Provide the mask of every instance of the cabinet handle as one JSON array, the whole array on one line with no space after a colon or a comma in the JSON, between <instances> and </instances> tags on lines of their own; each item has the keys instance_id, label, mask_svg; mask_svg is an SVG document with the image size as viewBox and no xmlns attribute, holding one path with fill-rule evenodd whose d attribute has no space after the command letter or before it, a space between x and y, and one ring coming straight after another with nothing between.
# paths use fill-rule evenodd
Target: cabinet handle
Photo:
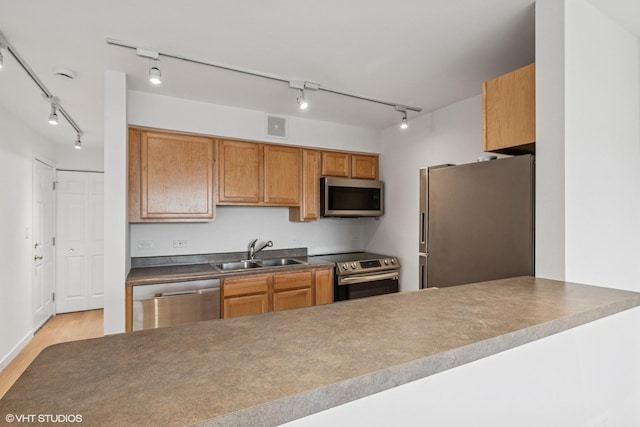
<instances>
[{"instance_id":1,"label":"cabinet handle","mask_svg":"<svg viewBox=\"0 0 640 427\"><path fill-rule=\"evenodd\" d=\"M43 259L43 256L41 255L37 255L35 256L34 257L34 261L41 260Z\"/></svg>"}]
</instances>

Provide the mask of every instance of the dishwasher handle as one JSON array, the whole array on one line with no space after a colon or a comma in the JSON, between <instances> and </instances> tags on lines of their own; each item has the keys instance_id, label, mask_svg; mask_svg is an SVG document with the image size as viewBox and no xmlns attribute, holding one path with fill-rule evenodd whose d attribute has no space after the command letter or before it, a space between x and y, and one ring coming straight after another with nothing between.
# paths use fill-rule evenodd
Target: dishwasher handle
<instances>
[{"instance_id":1,"label":"dishwasher handle","mask_svg":"<svg viewBox=\"0 0 640 427\"><path fill-rule=\"evenodd\" d=\"M181 296L186 295L201 294L209 292L213 292L220 291L220 287L213 288L195 290L181 291L159 293L155 294L156 298L164 297L168 297Z\"/></svg>"}]
</instances>

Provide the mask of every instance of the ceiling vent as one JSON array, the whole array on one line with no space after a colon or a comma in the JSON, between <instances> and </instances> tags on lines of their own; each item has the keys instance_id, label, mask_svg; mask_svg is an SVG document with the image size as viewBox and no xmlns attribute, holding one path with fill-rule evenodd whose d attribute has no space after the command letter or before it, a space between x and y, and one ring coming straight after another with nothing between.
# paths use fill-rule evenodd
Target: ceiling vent
<instances>
[{"instance_id":1,"label":"ceiling vent","mask_svg":"<svg viewBox=\"0 0 640 427\"><path fill-rule=\"evenodd\" d=\"M288 138L287 126L287 122L286 118L282 117L267 115L267 136L272 137L285 139Z\"/></svg>"}]
</instances>

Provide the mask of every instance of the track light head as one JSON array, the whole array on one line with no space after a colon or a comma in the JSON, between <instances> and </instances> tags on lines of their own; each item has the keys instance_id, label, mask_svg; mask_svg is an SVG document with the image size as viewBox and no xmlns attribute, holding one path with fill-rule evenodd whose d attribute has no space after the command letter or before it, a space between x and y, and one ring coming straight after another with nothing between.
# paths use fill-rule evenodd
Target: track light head
<instances>
[{"instance_id":1,"label":"track light head","mask_svg":"<svg viewBox=\"0 0 640 427\"><path fill-rule=\"evenodd\" d=\"M52 103L51 106L51 111L48 119L48 123L52 125L56 125L58 124L58 120L57 109L55 103Z\"/></svg>"},{"instance_id":2,"label":"track light head","mask_svg":"<svg viewBox=\"0 0 640 427\"><path fill-rule=\"evenodd\" d=\"M407 107L400 105L395 105L395 110L402 113L402 120L400 126L401 129L407 129L408 127L407 112Z\"/></svg>"},{"instance_id":3,"label":"track light head","mask_svg":"<svg viewBox=\"0 0 640 427\"><path fill-rule=\"evenodd\" d=\"M79 134L78 133L77 138L74 144L74 148L79 150L82 149L81 135Z\"/></svg>"},{"instance_id":4,"label":"track light head","mask_svg":"<svg viewBox=\"0 0 640 427\"><path fill-rule=\"evenodd\" d=\"M407 129L408 127L408 123L406 114L405 112L401 122L400 127L402 129Z\"/></svg>"},{"instance_id":5,"label":"track light head","mask_svg":"<svg viewBox=\"0 0 640 427\"><path fill-rule=\"evenodd\" d=\"M149 82L156 85L161 84L161 72L159 68L155 66L152 66L149 70Z\"/></svg>"},{"instance_id":6,"label":"track light head","mask_svg":"<svg viewBox=\"0 0 640 427\"><path fill-rule=\"evenodd\" d=\"M304 91L302 88L300 91L300 96L297 98L297 102L301 110L305 110L307 109L309 104L308 103L305 98Z\"/></svg>"},{"instance_id":7,"label":"track light head","mask_svg":"<svg viewBox=\"0 0 640 427\"><path fill-rule=\"evenodd\" d=\"M0 51L0 69L4 68L3 67L3 55L1 49Z\"/></svg>"}]
</instances>

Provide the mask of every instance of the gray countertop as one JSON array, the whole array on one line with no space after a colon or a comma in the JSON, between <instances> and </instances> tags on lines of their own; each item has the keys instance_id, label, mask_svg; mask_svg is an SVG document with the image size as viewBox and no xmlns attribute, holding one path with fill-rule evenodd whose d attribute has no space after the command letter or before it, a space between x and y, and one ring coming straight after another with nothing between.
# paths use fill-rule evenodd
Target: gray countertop
<instances>
[{"instance_id":1,"label":"gray countertop","mask_svg":"<svg viewBox=\"0 0 640 427\"><path fill-rule=\"evenodd\" d=\"M88 425L276 425L458 366L577 326L640 305L639 293L524 277L439 289L399 293L301 309L109 336L103 338L56 345L44 350L0 402L0 414L81 414Z\"/></svg>"},{"instance_id":2,"label":"gray countertop","mask_svg":"<svg viewBox=\"0 0 640 427\"><path fill-rule=\"evenodd\" d=\"M236 261L249 258L246 252L238 252L214 254L142 258L134 258L133 266L128 275L125 283L126 287L151 284L195 280L212 279L242 275L294 271L312 268L332 268L335 264L308 255L306 247L289 249L264 251L255 259L289 257L305 262L302 264L259 268L229 272L221 272L215 269L210 263Z\"/></svg>"}]
</instances>

